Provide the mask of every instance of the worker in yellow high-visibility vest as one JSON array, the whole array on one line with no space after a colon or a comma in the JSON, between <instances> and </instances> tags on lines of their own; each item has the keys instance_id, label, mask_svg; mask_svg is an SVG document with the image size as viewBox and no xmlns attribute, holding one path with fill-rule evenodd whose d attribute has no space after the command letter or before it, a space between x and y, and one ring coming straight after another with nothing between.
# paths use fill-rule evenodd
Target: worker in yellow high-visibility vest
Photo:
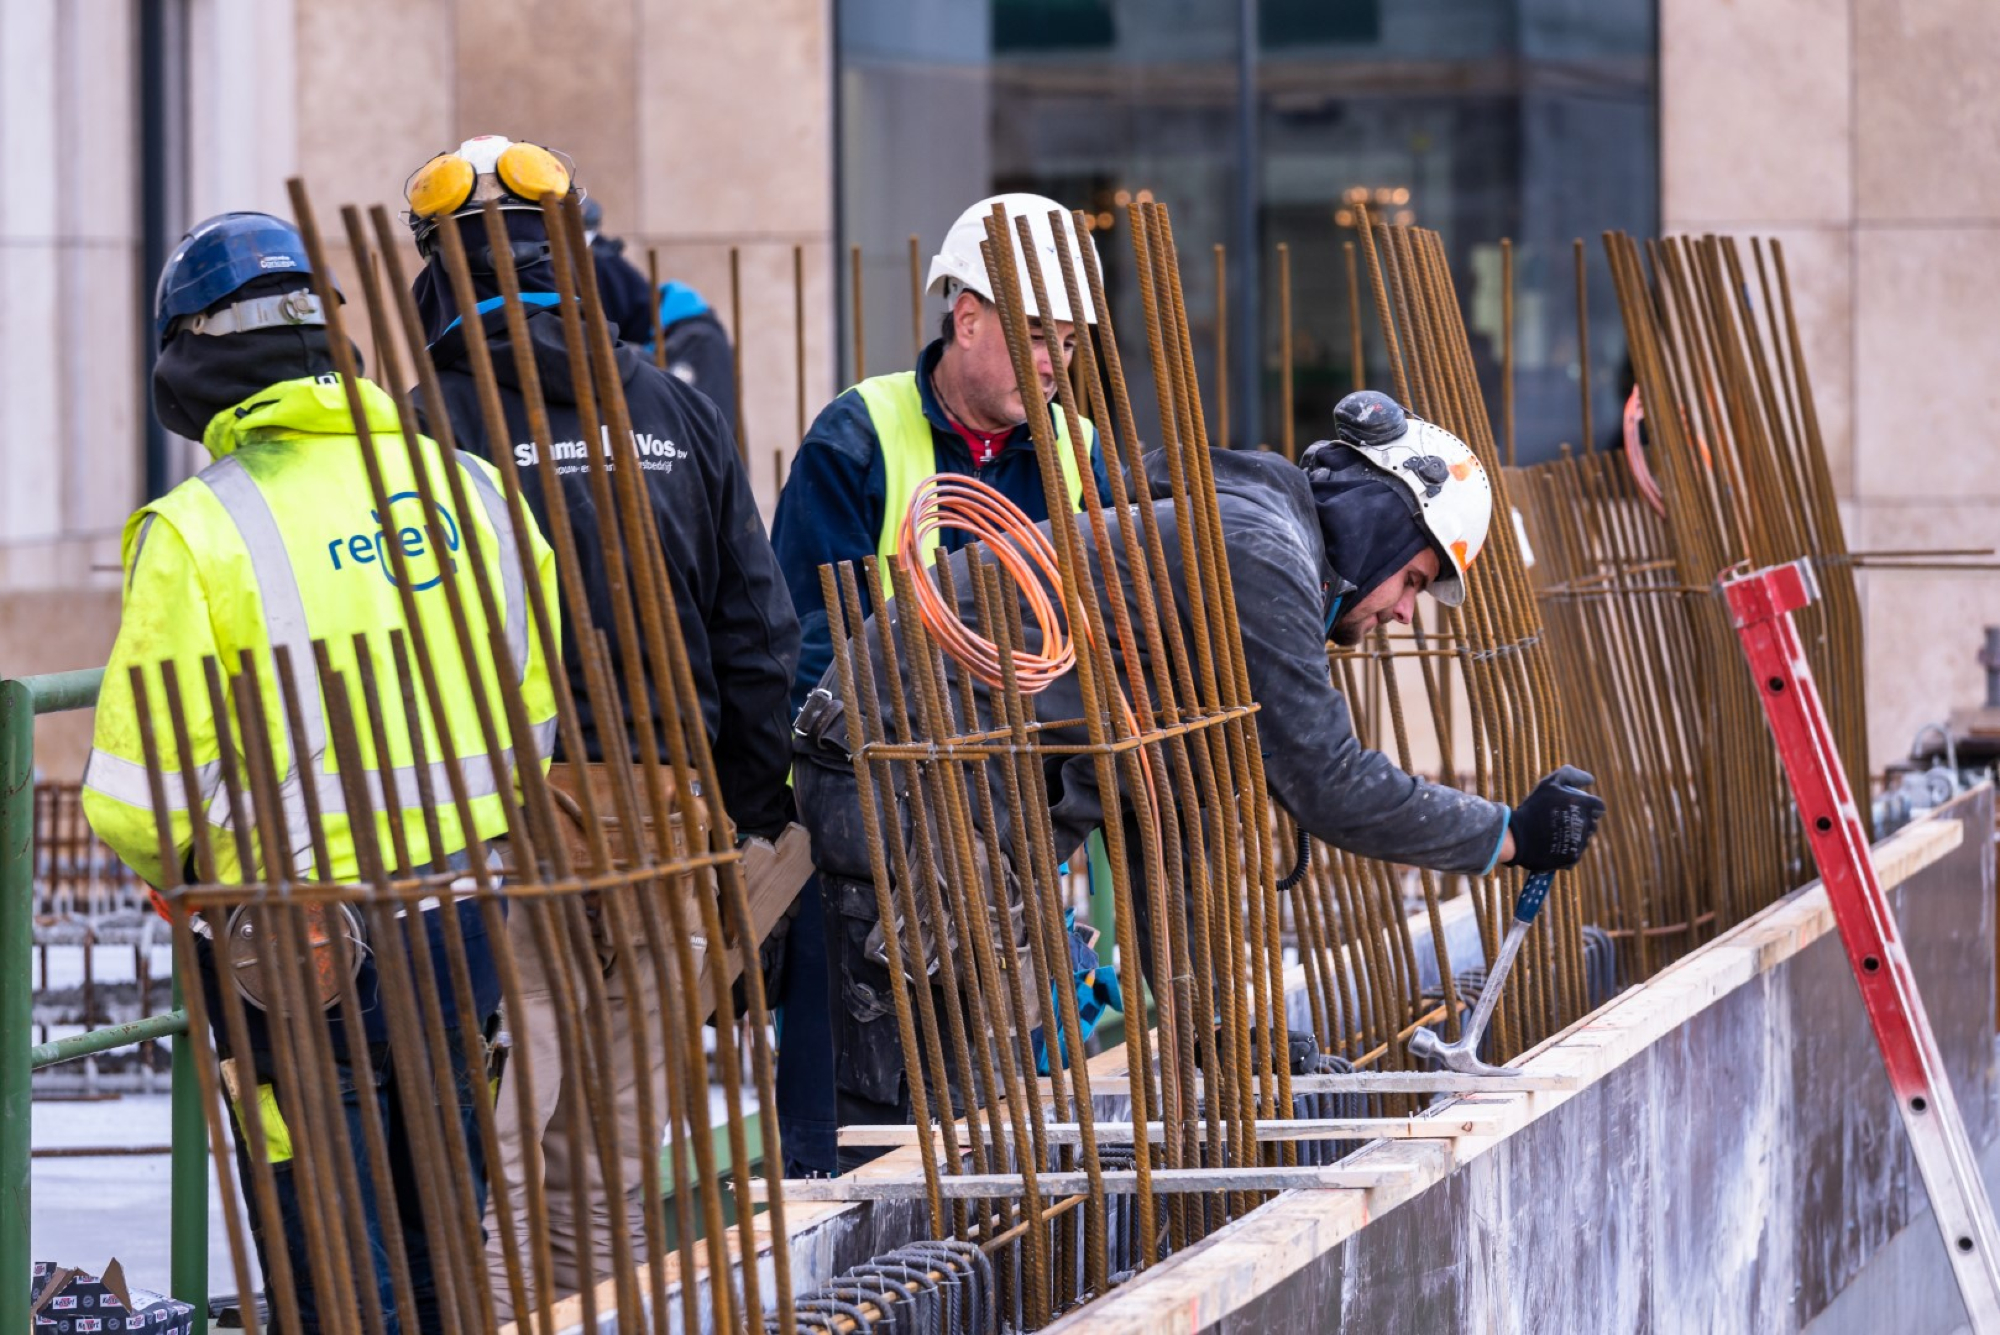
<instances>
[{"instance_id":1,"label":"worker in yellow high-visibility vest","mask_svg":"<svg viewBox=\"0 0 2000 1335\"><path fill-rule=\"evenodd\" d=\"M1060 206L1043 196L1015 193L980 200L956 219L929 268L928 290L947 302L938 338L922 351L914 370L873 377L848 389L818 414L792 462L773 524L772 541L799 615L802 639L792 704L799 708L832 661L819 575L821 565L882 556L884 589L901 522L921 481L937 472L972 476L998 489L1037 522L1050 517L1040 470L981 249L994 204L1030 223L1038 271L1052 309L1039 311L1018 234L1011 237L1043 394L1051 401L1073 353L1078 322L1097 323L1089 291L1080 292L1084 310L1071 311L1057 247L1067 248L1079 285L1084 282L1082 247L1094 245L1064 210L1060 230L1049 219ZM821 1006L827 984L823 932L838 929L838 895L808 885L788 942L777 1086L780 1122L788 1163L797 1173L833 1171L835 1123L828 1014L841 1015L844 1005ZM1091 467L1087 477L1077 464L1065 414L1056 414L1059 465L1072 510L1110 504L1109 481L1094 425L1083 421ZM927 539L926 562L961 545L950 531ZM815 902L825 898L824 922L817 920ZM891 1024L883 1035L892 1050L896 1042Z\"/></svg>"},{"instance_id":2,"label":"worker in yellow high-visibility vest","mask_svg":"<svg viewBox=\"0 0 2000 1335\"><path fill-rule=\"evenodd\" d=\"M247 654L256 662L296 875L351 882L359 869L343 779L363 783L380 798L391 769L402 811L377 811L375 836L388 861L397 824L415 873L465 868L468 839L440 760L439 725L448 730L470 791L470 821L481 840L506 834L503 798L523 746L546 758L556 711L549 666L531 626L516 534L531 542L551 616L558 606L553 556L527 510L510 510L491 466L420 441L445 549L435 550L392 400L370 381L358 387L391 502L386 515L375 506L345 388L334 371L324 313L311 289L309 261L293 225L262 213L229 213L197 225L170 257L158 283L154 407L165 428L203 442L215 462L130 518L123 537L124 611L99 702L82 801L95 832L152 886L167 884L129 669L145 673L153 732L167 768L173 854L191 877L192 821L209 825L217 882L272 879L272 869L240 865L221 764L225 736L242 764L239 728L220 729L205 692L204 659L233 675ZM333 1014L334 1058L345 1067L366 1060L376 1075L376 1105L366 1107L344 1078L351 1145L363 1154L363 1118L382 1125L397 1200L377 1201L371 1172L360 1172L372 1259L353 1279L379 1293L389 1331L442 1330L409 1142L401 1130L397 1086L425 1064L391 1049L372 960L364 950L356 982L362 1015ZM304 1329L319 1329L319 1314L285 1116L291 1093L257 1008L250 1008L249 1051L233 1050L219 1018L214 1026L238 1125L237 1154L249 1179L244 1119L257 1118L277 1186L278 1220L251 1214L261 1260L287 1249ZM486 1178L472 1111L486 1073L468 1068L458 1033L468 1026L481 1033L499 1005L499 983L480 913L465 901L424 912L447 1032L432 1058L449 1051L471 1163L457 1166L483 1198ZM389 633L407 626L390 547L401 547L443 699L442 720L425 707L423 753L440 806L424 811ZM314 642L323 641L359 719L368 717L354 683L358 636L364 636L382 692L389 755L363 741L366 775L343 775L329 740L329 709L315 678ZM505 655L462 663L442 583L447 567L458 572L475 643L491 644L468 562L468 538L475 532L501 615ZM438 917L458 913L477 1014L459 1015ZM398 1219L417 1311L398 1313L382 1220ZM294 753L274 663L277 648L289 650L305 747ZM507 738L498 696L503 673L520 687L535 738ZM176 664L190 753L179 755L158 664ZM210 942L227 924L202 922L197 949L211 1017L221 1013ZM478 691L493 702L507 750L487 756L474 708ZM316 866L303 795L310 785L323 816L325 865ZM186 810L183 768L194 768L202 809ZM455 511L448 472L461 470L470 505ZM436 1096L426 1070L420 1098Z\"/></svg>"}]
</instances>

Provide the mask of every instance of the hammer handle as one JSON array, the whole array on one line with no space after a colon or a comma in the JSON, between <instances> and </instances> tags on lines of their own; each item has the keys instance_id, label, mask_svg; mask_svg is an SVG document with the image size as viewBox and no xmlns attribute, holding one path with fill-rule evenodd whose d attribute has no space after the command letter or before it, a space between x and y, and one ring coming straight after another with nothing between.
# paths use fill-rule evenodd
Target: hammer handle
<instances>
[{"instance_id":1,"label":"hammer handle","mask_svg":"<svg viewBox=\"0 0 2000 1335\"><path fill-rule=\"evenodd\" d=\"M1516 902L1513 915L1515 920L1522 923L1532 923L1539 913L1549 893L1555 874L1552 870L1533 873L1524 884Z\"/></svg>"},{"instance_id":2,"label":"hammer handle","mask_svg":"<svg viewBox=\"0 0 2000 1335\"><path fill-rule=\"evenodd\" d=\"M1474 1050L1497 1003L1501 987L1512 967L1524 938L1546 899L1554 878L1554 872L1537 872L1529 878L1518 897L1513 919L1490 967L1471 1021L1465 1032L1471 1037Z\"/></svg>"}]
</instances>

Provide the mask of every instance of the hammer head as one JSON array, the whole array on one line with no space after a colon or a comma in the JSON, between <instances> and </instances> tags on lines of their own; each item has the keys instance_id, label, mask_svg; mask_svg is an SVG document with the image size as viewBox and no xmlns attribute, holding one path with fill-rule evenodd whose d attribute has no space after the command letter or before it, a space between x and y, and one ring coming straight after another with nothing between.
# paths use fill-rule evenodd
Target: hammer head
<instances>
[{"instance_id":1,"label":"hammer head","mask_svg":"<svg viewBox=\"0 0 2000 1335\"><path fill-rule=\"evenodd\" d=\"M1480 1035L1468 1034L1456 1044L1447 1044L1433 1031L1427 1028L1418 1028L1408 1040L1408 1049L1413 1056L1432 1060L1453 1071L1471 1075L1504 1075L1508 1073L1504 1068L1493 1066L1480 1060L1476 1054L1476 1046Z\"/></svg>"}]
</instances>

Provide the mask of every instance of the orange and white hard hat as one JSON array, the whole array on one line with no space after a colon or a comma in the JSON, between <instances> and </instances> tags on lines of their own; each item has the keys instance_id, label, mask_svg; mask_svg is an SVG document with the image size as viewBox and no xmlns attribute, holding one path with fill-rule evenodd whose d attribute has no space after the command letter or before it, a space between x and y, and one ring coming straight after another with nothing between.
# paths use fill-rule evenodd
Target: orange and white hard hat
<instances>
[{"instance_id":1,"label":"orange and white hard hat","mask_svg":"<svg viewBox=\"0 0 2000 1335\"><path fill-rule=\"evenodd\" d=\"M1413 494L1418 517L1440 554L1440 572L1428 591L1446 606L1459 606L1465 598L1465 575L1486 541L1492 517L1493 491L1486 471L1471 448L1451 432L1410 414L1388 394L1364 390L1347 394L1335 407L1338 441Z\"/></svg>"}]
</instances>

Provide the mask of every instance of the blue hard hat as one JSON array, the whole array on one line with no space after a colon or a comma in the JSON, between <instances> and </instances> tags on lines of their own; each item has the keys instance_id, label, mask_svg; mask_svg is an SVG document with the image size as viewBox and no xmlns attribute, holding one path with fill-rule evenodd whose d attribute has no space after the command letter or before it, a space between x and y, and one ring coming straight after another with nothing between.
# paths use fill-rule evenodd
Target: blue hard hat
<instances>
[{"instance_id":1,"label":"blue hard hat","mask_svg":"<svg viewBox=\"0 0 2000 1335\"><path fill-rule=\"evenodd\" d=\"M175 320L200 313L259 277L271 274L297 273L303 281L312 271L300 234L292 223L261 212L230 212L207 219L190 229L167 260L159 277L155 300L156 335L163 347Z\"/></svg>"}]
</instances>

